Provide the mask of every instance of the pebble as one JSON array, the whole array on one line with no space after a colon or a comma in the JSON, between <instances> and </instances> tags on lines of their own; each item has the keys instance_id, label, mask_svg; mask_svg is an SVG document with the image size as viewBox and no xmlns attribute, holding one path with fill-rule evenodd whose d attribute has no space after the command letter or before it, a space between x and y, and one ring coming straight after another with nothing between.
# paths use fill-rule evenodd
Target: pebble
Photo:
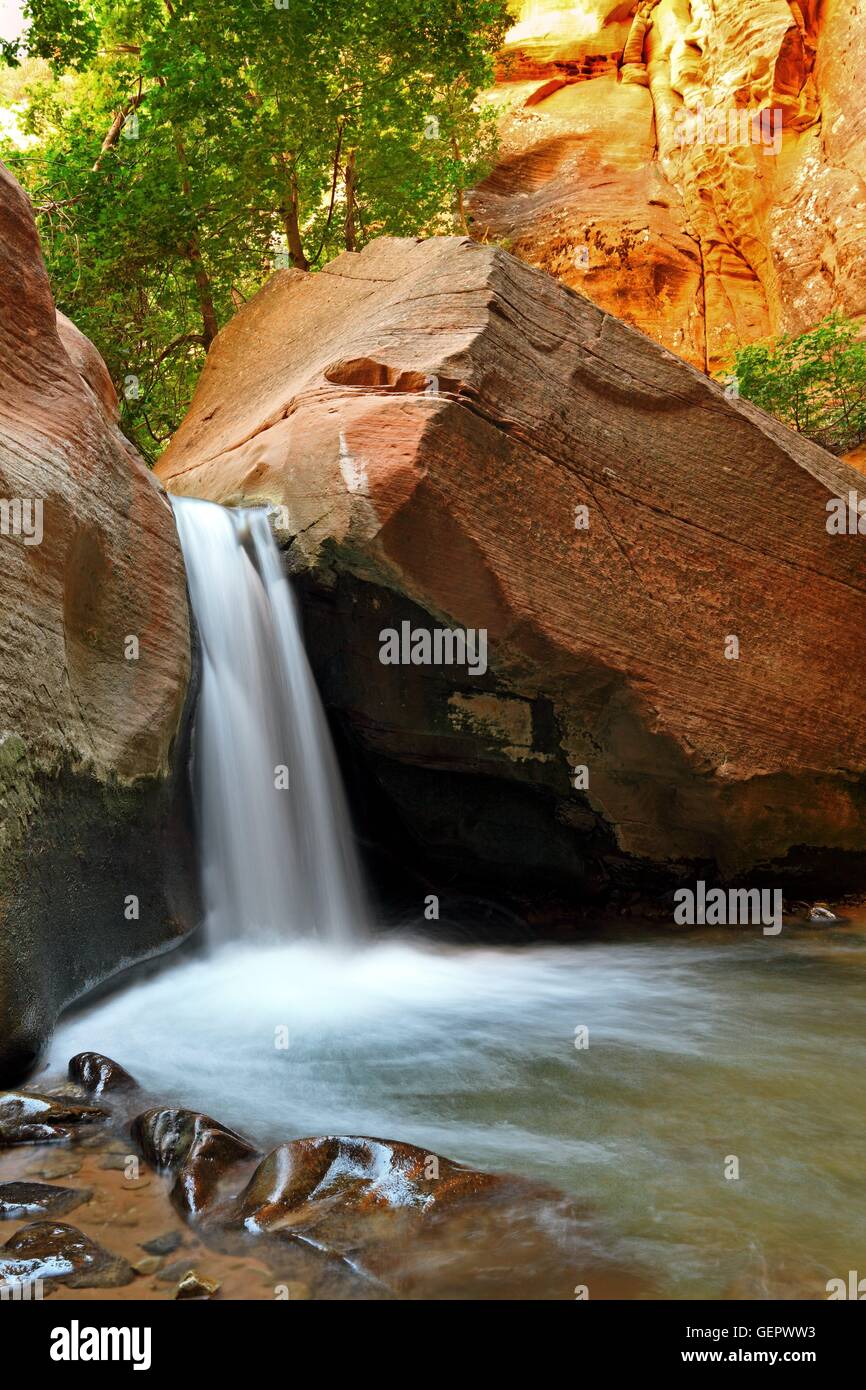
<instances>
[{"instance_id":1,"label":"pebble","mask_svg":"<svg viewBox=\"0 0 866 1390\"><path fill-rule=\"evenodd\" d=\"M164 1233L150 1240L141 1243L141 1248L150 1254L163 1256L171 1254L180 1247L183 1242L183 1233L173 1230Z\"/></svg>"},{"instance_id":2,"label":"pebble","mask_svg":"<svg viewBox=\"0 0 866 1390\"><path fill-rule=\"evenodd\" d=\"M219 1290L221 1284L202 1275L196 1269L189 1269L178 1283L175 1296L177 1300L213 1297Z\"/></svg>"}]
</instances>

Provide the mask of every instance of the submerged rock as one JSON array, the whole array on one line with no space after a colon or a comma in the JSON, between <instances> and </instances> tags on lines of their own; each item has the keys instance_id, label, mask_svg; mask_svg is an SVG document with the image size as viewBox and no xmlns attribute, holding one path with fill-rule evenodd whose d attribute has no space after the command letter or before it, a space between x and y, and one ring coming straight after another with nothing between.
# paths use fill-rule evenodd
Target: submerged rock
<instances>
[{"instance_id":1,"label":"submerged rock","mask_svg":"<svg viewBox=\"0 0 866 1390\"><path fill-rule=\"evenodd\" d=\"M0 1218L19 1220L26 1216L63 1214L89 1201L93 1194L91 1189L70 1189L32 1181L0 1183Z\"/></svg>"},{"instance_id":2,"label":"submerged rock","mask_svg":"<svg viewBox=\"0 0 866 1390\"><path fill-rule=\"evenodd\" d=\"M167 1256L179 1248L183 1242L183 1234L178 1231L169 1231L142 1243L141 1247L151 1256Z\"/></svg>"},{"instance_id":3,"label":"submerged rock","mask_svg":"<svg viewBox=\"0 0 866 1390\"><path fill-rule=\"evenodd\" d=\"M764 881L819 896L866 885L866 648L866 551L861 537L829 534L827 502L860 484L863 476L549 277L497 248L459 239L382 240L331 262L318 276L279 271L224 329L211 349L188 415L157 468L170 490L227 503L270 504L305 602L311 659L358 780L374 833L431 882L472 880L488 889L600 895L614 888L662 891L686 876L743 881L760 866ZM474 661L449 636L471 635Z\"/></svg>"},{"instance_id":4,"label":"submerged rock","mask_svg":"<svg viewBox=\"0 0 866 1390\"><path fill-rule=\"evenodd\" d=\"M0 498L3 502L0 629L4 676L0 684L0 1085L14 1083L32 1068L62 1008L102 978L179 940L197 921L188 830L182 715L190 677L190 634L184 570L170 507L145 465L121 434L116 395L100 355L68 321L57 320L29 201L7 170L0 165Z\"/></svg>"},{"instance_id":5,"label":"submerged rock","mask_svg":"<svg viewBox=\"0 0 866 1390\"><path fill-rule=\"evenodd\" d=\"M75 1126L105 1120L109 1112L99 1107L28 1091L0 1091L0 1147L18 1144L50 1142L67 1139Z\"/></svg>"}]
</instances>

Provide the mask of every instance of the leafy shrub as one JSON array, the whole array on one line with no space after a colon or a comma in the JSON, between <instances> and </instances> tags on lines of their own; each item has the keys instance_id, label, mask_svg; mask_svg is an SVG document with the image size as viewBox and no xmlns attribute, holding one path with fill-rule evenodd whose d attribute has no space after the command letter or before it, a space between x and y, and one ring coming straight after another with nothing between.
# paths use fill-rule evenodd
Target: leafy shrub
<instances>
[{"instance_id":1,"label":"leafy shrub","mask_svg":"<svg viewBox=\"0 0 866 1390\"><path fill-rule=\"evenodd\" d=\"M786 334L768 344L754 344L738 349L732 365L740 396L753 402L781 421L836 454L847 453L866 439L866 343L858 340L860 325L836 312L812 329L796 336Z\"/></svg>"}]
</instances>

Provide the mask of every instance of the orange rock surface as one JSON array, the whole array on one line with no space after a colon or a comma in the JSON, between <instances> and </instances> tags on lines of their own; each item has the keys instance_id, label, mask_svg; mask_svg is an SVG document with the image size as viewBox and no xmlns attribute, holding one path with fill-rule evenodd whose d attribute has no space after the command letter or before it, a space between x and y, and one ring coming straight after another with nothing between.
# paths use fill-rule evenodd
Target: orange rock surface
<instances>
[{"instance_id":1,"label":"orange rock surface","mask_svg":"<svg viewBox=\"0 0 866 1390\"><path fill-rule=\"evenodd\" d=\"M866 312L866 112L857 60L866 47L866 0L713 0L642 0L638 5L589 0L573 5L524 0L502 61L494 100L501 110L501 162L473 197L474 232L504 242L519 256L547 270L701 368L715 373L726 366L735 347L782 331L801 332L836 308L856 317Z\"/></svg>"}]
</instances>

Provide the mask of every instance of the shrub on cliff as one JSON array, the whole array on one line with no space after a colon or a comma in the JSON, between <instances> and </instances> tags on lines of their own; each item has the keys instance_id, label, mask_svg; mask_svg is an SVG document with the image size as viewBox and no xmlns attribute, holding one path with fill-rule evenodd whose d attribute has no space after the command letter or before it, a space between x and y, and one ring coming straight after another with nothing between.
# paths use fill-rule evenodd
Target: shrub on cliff
<instances>
[{"instance_id":1,"label":"shrub on cliff","mask_svg":"<svg viewBox=\"0 0 866 1390\"><path fill-rule=\"evenodd\" d=\"M787 425L835 453L844 455L866 439L866 343L858 339L860 325L835 312L813 329L796 336L784 335L768 344L753 344L737 350L732 367L740 396L756 404Z\"/></svg>"}]
</instances>

